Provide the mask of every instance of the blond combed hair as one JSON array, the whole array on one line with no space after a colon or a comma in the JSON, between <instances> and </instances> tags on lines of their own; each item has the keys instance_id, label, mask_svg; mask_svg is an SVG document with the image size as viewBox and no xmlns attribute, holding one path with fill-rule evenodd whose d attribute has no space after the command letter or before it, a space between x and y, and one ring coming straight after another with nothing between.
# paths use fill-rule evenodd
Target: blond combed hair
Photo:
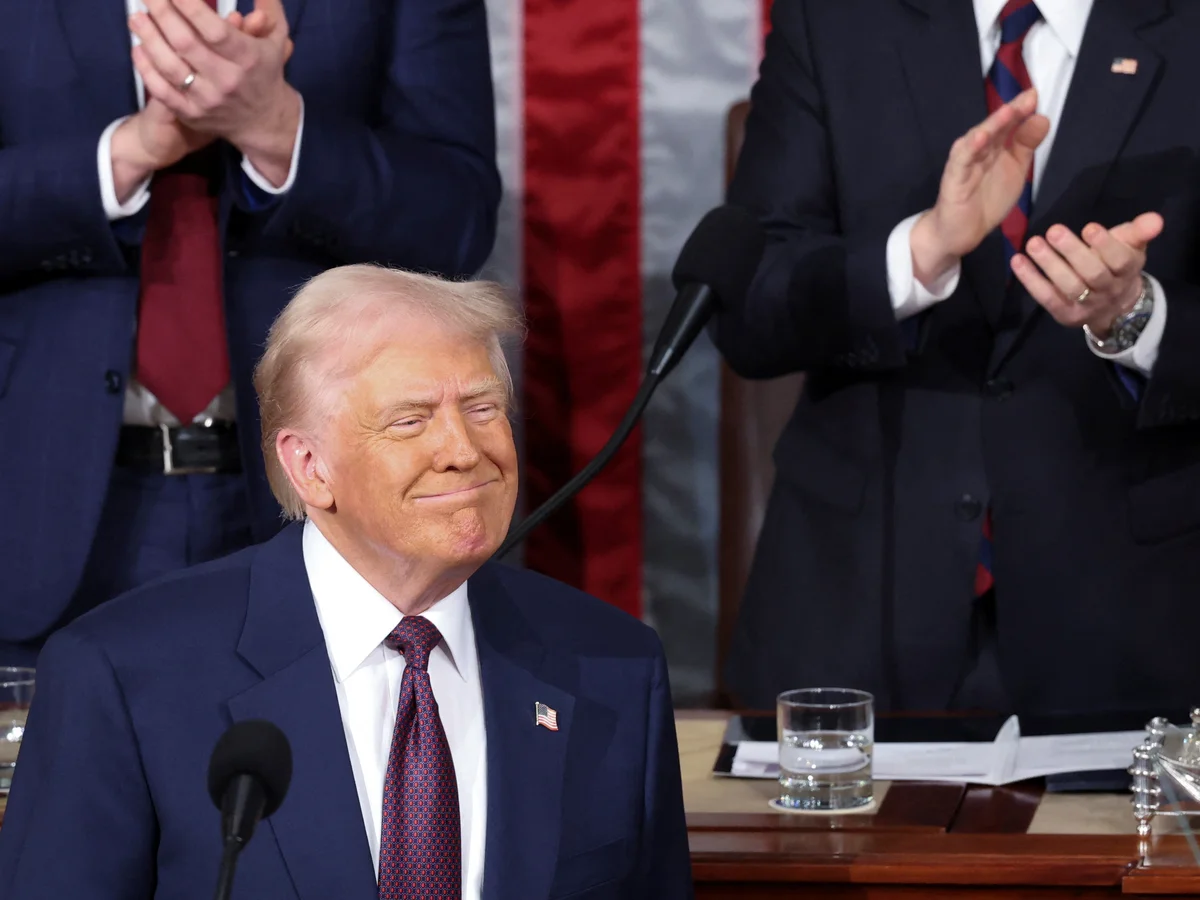
<instances>
[{"instance_id":1,"label":"blond combed hair","mask_svg":"<svg viewBox=\"0 0 1200 900\"><path fill-rule=\"evenodd\" d=\"M513 385L502 342L522 335L522 318L502 286L486 281L453 281L378 265L362 264L333 268L307 281L276 319L269 332L263 356L255 369L254 382L261 413L262 447L269 484L287 519L305 519L306 509L277 456L276 443L281 430L313 428L314 409L323 408L316 394L330 381L367 363L367 358L337 359L338 351L363 338L385 317L399 313L429 317L455 332L486 343L494 370L511 402Z\"/></svg>"}]
</instances>

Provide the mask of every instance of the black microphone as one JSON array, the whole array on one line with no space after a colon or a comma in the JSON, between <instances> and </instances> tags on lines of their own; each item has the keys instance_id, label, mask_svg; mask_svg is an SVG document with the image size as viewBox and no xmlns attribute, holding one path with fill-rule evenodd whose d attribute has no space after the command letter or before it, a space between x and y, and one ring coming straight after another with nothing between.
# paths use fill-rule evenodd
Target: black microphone
<instances>
[{"instance_id":1,"label":"black microphone","mask_svg":"<svg viewBox=\"0 0 1200 900\"><path fill-rule=\"evenodd\" d=\"M755 217L740 207L725 205L711 210L694 229L680 253L671 276L677 294L656 340L640 387L629 409L608 442L588 465L510 532L495 555L500 559L587 484L613 457L632 431L661 380L676 366L718 306L741 304L760 263L765 246L765 233Z\"/></svg>"},{"instance_id":2,"label":"black microphone","mask_svg":"<svg viewBox=\"0 0 1200 900\"><path fill-rule=\"evenodd\" d=\"M292 774L292 755L288 739L277 726L265 720L247 720L233 724L219 739L210 758L207 783L210 796L222 815L223 851L216 892L216 900L229 900L238 855L250 839L259 821L272 815L280 806L288 790Z\"/></svg>"}]
</instances>

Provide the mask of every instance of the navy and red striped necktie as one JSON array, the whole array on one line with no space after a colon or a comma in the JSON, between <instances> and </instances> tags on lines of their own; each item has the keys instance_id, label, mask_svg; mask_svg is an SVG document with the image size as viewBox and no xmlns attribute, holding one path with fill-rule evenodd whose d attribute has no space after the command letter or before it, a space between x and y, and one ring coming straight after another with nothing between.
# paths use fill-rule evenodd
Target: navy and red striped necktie
<instances>
[{"instance_id":1,"label":"navy and red striped necktie","mask_svg":"<svg viewBox=\"0 0 1200 900\"><path fill-rule=\"evenodd\" d=\"M1033 86L1023 58L1024 41L1031 27L1043 17L1034 0L1008 0L999 16L1001 35L1000 46L988 74L985 86L989 115ZM1008 266L1014 254L1023 248L1032 207L1033 165L1031 161L1021 196L1001 224L1007 276L1011 279L1011 270ZM984 517L980 554L975 577L975 595L982 596L993 588L992 559L992 511L989 505Z\"/></svg>"}]
</instances>

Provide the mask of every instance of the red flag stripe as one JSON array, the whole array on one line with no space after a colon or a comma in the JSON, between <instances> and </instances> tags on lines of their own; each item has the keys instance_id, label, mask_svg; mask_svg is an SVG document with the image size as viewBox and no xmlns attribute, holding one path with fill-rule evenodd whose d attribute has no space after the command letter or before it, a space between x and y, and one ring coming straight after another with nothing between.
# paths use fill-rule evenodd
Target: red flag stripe
<instances>
[{"instance_id":1,"label":"red flag stripe","mask_svg":"<svg viewBox=\"0 0 1200 900\"><path fill-rule=\"evenodd\" d=\"M524 139L523 284L529 330L523 359L527 508L535 508L588 462L608 439L635 395L643 366L640 263L639 0L524 0ZM641 613L642 564L641 459L640 433L635 432L620 454L572 504L530 536L524 557L528 566L586 590L639 617Z\"/></svg>"}]
</instances>

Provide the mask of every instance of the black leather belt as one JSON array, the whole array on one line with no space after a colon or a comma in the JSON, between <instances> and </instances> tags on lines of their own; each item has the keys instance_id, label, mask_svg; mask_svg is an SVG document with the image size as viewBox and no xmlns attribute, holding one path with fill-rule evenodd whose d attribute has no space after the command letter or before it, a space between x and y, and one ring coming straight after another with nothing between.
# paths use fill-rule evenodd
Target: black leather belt
<instances>
[{"instance_id":1,"label":"black leather belt","mask_svg":"<svg viewBox=\"0 0 1200 900\"><path fill-rule=\"evenodd\" d=\"M179 427L123 425L120 432L115 463L120 467L140 471L173 475L192 474L235 473L242 471L236 424L215 421L209 424L193 424Z\"/></svg>"}]
</instances>

